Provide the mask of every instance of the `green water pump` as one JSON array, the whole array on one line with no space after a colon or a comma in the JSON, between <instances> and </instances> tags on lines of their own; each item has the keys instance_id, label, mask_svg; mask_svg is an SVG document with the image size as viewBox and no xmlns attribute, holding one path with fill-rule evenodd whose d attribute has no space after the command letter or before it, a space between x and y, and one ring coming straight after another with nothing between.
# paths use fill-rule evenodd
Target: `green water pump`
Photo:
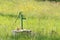
<instances>
[{"instance_id":1,"label":"green water pump","mask_svg":"<svg viewBox=\"0 0 60 40\"><path fill-rule=\"evenodd\" d=\"M23 29L23 20L27 19L26 18L25 19L22 13L23 12L19 12L20 24L21 22L20 27L21 25L21 29Z\"/></svg>"}]
</instances>

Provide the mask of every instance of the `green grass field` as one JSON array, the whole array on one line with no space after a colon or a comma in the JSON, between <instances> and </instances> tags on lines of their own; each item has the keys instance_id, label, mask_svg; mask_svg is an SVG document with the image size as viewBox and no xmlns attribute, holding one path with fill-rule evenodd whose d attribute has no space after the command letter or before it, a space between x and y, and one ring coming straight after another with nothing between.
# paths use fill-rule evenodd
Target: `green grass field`
<instances>
[{"instance_id":1,"label":"green grass field","mask_svg":"<svg viewBox=\"0 0 60 40\"><path fill-rule=\"evenodd\" d=\"M41 1L42 2L37 2L33 0L21 0L15 1L17 0L5 0L7 1L1 0L3 1L0 0L0 40L60 40L60 7L59 3L51 2L49 2L45 1L47 2L43 2ZM29 37L25 35L15 36L12 35L12 30L15 30L18 26L20 29L20 19L17 20L15 24L15 21L17 17L19 12L21 12L22 10L22 15L23 13L24 17L26 17L26 20L24 20L24 28L27 29L33 30L32 31L32 35L33 36Z\"/></svg>"}]
</instances>

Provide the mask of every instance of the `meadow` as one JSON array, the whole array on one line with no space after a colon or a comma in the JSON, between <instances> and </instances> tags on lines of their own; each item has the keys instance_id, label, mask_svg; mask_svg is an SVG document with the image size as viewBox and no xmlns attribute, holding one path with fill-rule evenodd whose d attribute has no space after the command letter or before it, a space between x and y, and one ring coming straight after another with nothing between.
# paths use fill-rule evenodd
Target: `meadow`
<instances>
[{"instance_id":1,"label":"meadow","mask_svg":"<svg viewBox=\"0 0 60 40\"><path fill-rule=\"evenodd\" d=\"M14 1L10 0L9 1L7 0L6 1L2 0L3 1L0 0L0 40L60 40L60 4L58 3L46 1L47 2L40 1L42 2L37 2L33 0L17 0L19 1L13 0ZM18 26L20 29L20 21L19 17L18 19L15 24L15 21L20 11L21 12L22 11L22 13L26 19L25 21L24 19L24 26L23 24L24 28L24 29L28 29L32 31L32 35L30 37L22 34L19 36L13 36L12 34L12 30L15 30Z\"/></svg>"}]
</instances>

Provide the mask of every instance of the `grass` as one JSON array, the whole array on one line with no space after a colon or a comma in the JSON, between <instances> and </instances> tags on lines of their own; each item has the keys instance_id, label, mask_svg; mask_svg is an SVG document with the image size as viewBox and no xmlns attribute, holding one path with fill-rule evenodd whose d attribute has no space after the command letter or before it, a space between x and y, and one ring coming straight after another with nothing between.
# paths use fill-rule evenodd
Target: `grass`
<instances>
[{"instance_id":1,"label":"grass","mask_svg":"<svg viewBox=\"0 0 60 40\"><path fill-rule=\"evenodd\" d=\"M56 16L51 16L45 15L41 15L41 17L39 16L38 18L37 16L35 17L36 16L26 17L26 20L24 20L24 27L25 29L29 29L33 31L31 32L35 33L32 35L32 40L59 40L60 38L59 39L60 35L60 31L59 33L60 28L59 27L60 23L59 19L60 20L58 15L58 17ZM24 40L29 40L31 39L27 37L26 39L26 35L24 38L24 35L19 35L21 36L20 39L18 35L15 39L15 36L12 36L12 32L10 32L18 27L20 27L20 23L19 20L20 22L19 18L16 23L14 23L16 19L15 17L4 16L0 16L0 38L3 40L19 40L17 39L21 40L19 39ZM13 24L14 24L14 25L13 26ZM53 31L55 32L52 32Z\"/></svg>"},{"instance_id":2,"label":"grass","mask_svg":"<svg viewBox=\"0 0 60 40\"><path fill-rule=\"evenodd\" d=\"M37 2L33 0L28 1L30 0L23 1L25 0L21 0L15 1L17 0L14 1L10 0L12 1L7 1L1 0L3 1L0 0L1 1L0 10L0 40L32 40L30 39L35 40L60 40L60 26L59 28L60 24L60 13L59 9L60 11L60 7L59 3L49 2ZM25 29L29 29L32 30L32 36L31 37L24 35L26 34L22 34L19 36L13 36L12 34L12 30L14 30L18 27L20 27L20 22L19 18L15 24L15 20L16 20L18 13L16 12L20 12L21 10L24 15L25 18L26 16L26 20L24 20L24 27Z\"/></svg>"}]
</instances>

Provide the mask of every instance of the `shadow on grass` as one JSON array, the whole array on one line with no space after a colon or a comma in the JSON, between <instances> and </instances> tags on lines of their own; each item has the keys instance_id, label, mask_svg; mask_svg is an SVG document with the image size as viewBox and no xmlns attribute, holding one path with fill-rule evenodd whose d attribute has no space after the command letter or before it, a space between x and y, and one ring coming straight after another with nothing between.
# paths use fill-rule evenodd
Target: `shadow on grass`
<instances>
[{"instance_id":1,"label":"shadow on grass","mask_svg":"<svg viewBox=\"0 0 60 40\"><path fill-rule=\"evenodd\" d=\"M19 33L16 35L9 35L11 36L8 35L2 38L4 39L1 40L60 40L60 35L54 33L47 35L46 35L39 33L32 33L32 35L30 34L23 33Z\"/></svg>"},{"instance_id":2,"label":"shadow on grass","mask_svg":"<svg viewBox=\"0 0 60 40\"><path fill-rule=\"evenodd\" d=\"M4 16L7 17L5 16L13 17L17 17L19 15L7 14L0 13L0 16Z\"/></svg>"},{"instance_id":3,"label":"shadow on grass","mask_svg":"<svg viewBox=\"0 0 60 40\"><path fill-rule=\"evenodd\" d=\"M12 34L10 37L10 39L17 40L31 40L31 34L27 33L18 33L14 35Z\"/></svg>"},{"instance_id":4,"label":"shadow on grass","mask_svg":"<svg viewBox=\"0 0 60 40\"><path fill-rule=\"evenodd\" d=\"M60 40L60 36L54 33L48 35L44 35L40 33L36 33L31 35L29 34L21 33L17 35L12 35L10 36L10 40Z\"/></svg>"}]
</instances>

